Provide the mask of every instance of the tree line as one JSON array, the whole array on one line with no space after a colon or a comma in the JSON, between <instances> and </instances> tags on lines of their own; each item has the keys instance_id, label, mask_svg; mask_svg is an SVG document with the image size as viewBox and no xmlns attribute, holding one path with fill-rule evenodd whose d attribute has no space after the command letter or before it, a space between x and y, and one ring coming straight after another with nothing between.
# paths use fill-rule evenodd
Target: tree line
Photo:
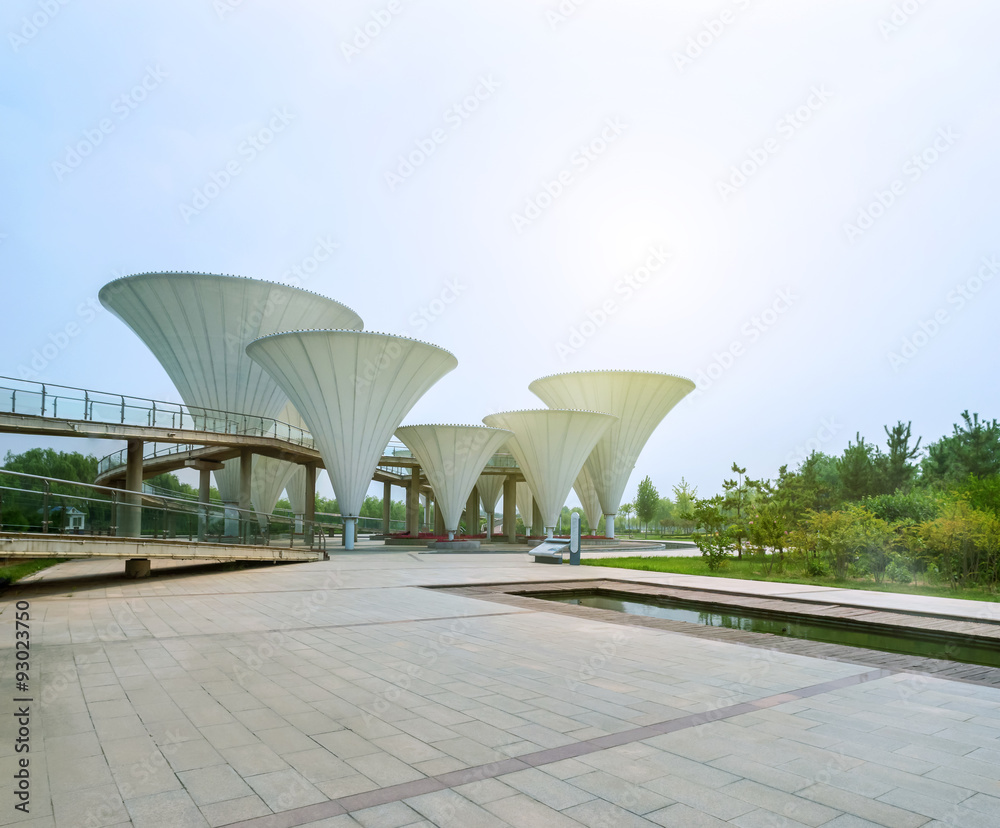
<instances>
[{"instance_id":1,"label":"tree line","mask_svg":"<svg viewBox=\"0 0 1000 828\"><path fill-rule=\"evenodd\" d=\"M686 515L700 531L695 540L711 569L721 569L729 558L751 557L767 575L795 565L811 577L858 578L907 583L916 579L959 587L977 587L995 590L1000 580L1000 423L964 411L950 434L921 449L921 438L914 441L910 422L885 427L885 444L876 446L858 434L839 456L815 451L793 471L782 465L776 481L748 477L746 469L734 462L731 477L723 481L721 493L707 498L694 498ZM642 484L635 503L642 499Z\"/></svg>"}]
</instances>

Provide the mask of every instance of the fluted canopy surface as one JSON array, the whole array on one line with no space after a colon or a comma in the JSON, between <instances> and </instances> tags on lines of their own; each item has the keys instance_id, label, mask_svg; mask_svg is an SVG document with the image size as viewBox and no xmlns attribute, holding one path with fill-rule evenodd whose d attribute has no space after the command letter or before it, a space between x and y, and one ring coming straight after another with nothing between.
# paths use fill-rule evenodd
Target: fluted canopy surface
<instances>
[{"instance_id":1,"label":"fluted canopy surface","mask_svg":"<svg viewBox=\"0 0 1000 828\"><path fill-rule=\"evenodd\" d=\"M666 374L634 371L585 371L553 375L535 380L528 388L553 409L578 408L609 413L618 418L600 439L585 464L593 482L604 514L616 515L633 468L643 448L657 426L676 404L696 387L690 379Z\"/></svg>"},{"instance_id":2,"label":"fluted canopy surface","mask_svg":"<svg viewBox=\"0 0 1000 828\"><path fill-rule=\"evenodd\" d=\"M411 451L420 464L422 473L430 482L436 501L441 509L446 531L456 532L463 508L487 461L512 435L509 431L485 426L441 425L414 425L396 428L395 434Z\"/></svg>"},{"instance_id":3,"label":"fluted canopy surface","mask_svg":"<svg viewBox=\"0 0 1000 828\"><path fill-rule=\"evenodd\" d=\"M490 516L495 513L497 503L502 493L505 477L505 475L497 474L481 474L476 484L478 493L485 513Z\"/></svg>"},{"instance_id":4,"label":"fluted canopy surface","mask_svg":"<svg viewBox=\"0 0 1000 828\"><path fill-rule=\"evenodd\" d=\"M617 418L609 414L589 411L544 409L538 410L506 412L488 415L482 419L488 425L505 428L515 433L508 444L538 504L546 528L555 527L563 504L585 461L597 442Z\"/></svg>"},{"instance_id":5,"label":"fluted canopy surface","mask_svg":"<svg viewBox=\"0 0 1000 828\"><path fill-rule=\"evenodd\" d=\"M351 331L300 331L276 334L256 340L246 347L247 354L264 368L280 386L308 426L329 475L343 516L356 518L378 462L392 434L415 403L439 379L457 366L457 359L446 350L424 342L386 334Z\"/></svg>"}]
</instances>

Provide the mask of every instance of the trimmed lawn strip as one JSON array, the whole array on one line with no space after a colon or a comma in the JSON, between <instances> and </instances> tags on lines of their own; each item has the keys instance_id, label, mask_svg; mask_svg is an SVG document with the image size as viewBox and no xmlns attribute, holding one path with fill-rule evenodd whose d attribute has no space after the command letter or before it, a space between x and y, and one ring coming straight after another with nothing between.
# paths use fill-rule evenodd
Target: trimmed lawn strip
<instances>
[{"instance_id":1,"label":"trimmed lawn strip","mask_svg":"<svg viewBox=\"0 0 1000 828\"><path fill-rule=\"evenodd\" d=\"M582 560L582 564L590 566L600 566L647 571L795 584L804 584L849 589L995 602L1000 601L1000 594L982 589L962 589L923 584L876 583L872 580L856 579L837 580L831 577L810 577L799 571L788 568L782 573L763 574L755 561L730 559L719 571L711 571L703 557L629 557Z\"/></svg>"}]
</instances>

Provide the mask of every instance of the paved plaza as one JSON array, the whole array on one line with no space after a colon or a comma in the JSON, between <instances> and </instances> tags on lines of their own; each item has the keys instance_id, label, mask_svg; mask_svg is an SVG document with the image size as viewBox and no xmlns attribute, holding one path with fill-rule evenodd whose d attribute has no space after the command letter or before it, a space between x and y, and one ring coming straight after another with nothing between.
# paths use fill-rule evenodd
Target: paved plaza
<instances>
[{"instance_id":1,"label":"paved plaza","mask_svg":"<svg viewBox=\"0 0 1000 828\"><path fill-rule=\"evenodd\" d=\"M154 578L123 580L120 561L72 561L44 571L5 595L0 616L3 785L1 823L38 828L246 826L256 828L402 828L408 826L595 828L737 826L741 828L1000 827L1000 690L970 683L793 654L478 599L425 587L558 580L625 580L706 588L708 579L613 569L532 564L526 554L449 555L372 548L332 553L329 562L229 569L214 565L154 564ZM986 620L996 609L961 602L717 580L713 587L837 600L907 611L932 606ZM30 685L25 696L15 686L15 611L27 600L30 618ZM29 758L29 814L14 808L20 758ZM30 732L28 753L16 752L20 713Z\"/></svg>"}]
</instances>

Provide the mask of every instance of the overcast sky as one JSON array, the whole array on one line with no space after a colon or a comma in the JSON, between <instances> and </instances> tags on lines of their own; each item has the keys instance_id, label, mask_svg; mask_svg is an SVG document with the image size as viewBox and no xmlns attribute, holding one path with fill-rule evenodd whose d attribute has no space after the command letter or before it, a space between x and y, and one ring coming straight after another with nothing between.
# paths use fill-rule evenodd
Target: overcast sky
<instances>
[{"instance_id":1,"label":"overcast sky","mask_svg":"<svg viewBox=\"0 0 1000 828\"><path fill-rule=\"evenodd\" d=\"M811 446L838 453L857 432L882 443L882 425L908 419L927 442L947 433L963 409L1000 417L995 362L1000 262L998 4L981 0L720 0L664 3L601 0L534 2L176 0L156 3L7 0L0 9L0 276L4 292L0 374L169 400L179 397L149 351L110 312L90 310L102 285L120 275L157 270L204 271L283 281L301 272L303 286L350 305L370 329L422 338L453 351L460 366L425 394L406 422L477 422L488 412L542 406L526 387L534 378L561 371L613 368L652 370L691 377L700 388L664 420L638 461L625 497L647 473L663 494L683 476L710 495L735 459L754 476L772 477ZM112 442L49 444L103 455L120 447ZM0 435L0 451L42 444L39 439Z\"/></svg>"}]
</instances>

